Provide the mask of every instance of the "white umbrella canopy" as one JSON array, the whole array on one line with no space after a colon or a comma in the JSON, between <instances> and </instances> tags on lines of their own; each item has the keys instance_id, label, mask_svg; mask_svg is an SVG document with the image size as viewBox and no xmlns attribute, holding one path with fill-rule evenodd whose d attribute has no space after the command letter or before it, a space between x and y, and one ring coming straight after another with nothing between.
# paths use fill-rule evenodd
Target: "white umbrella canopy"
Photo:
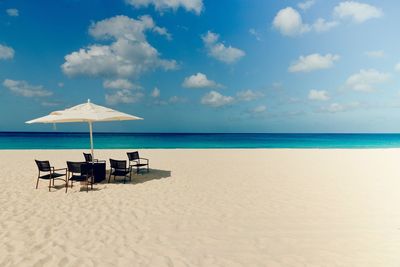
<instances>
[{"instance_id":1,"label":"white umbrella canopy","mask_svg":"<svg viewBox=\"0 0 400 267\"><path fill-rule=\"evenodd\" d=\"M142 118L124 113L108 108L91 103L89 99L88 102L83 104L77 105L67 109L58 111L51 112L49 115L25 122L29 124L34 123L56 123L79 122L87 122L89 125L90 134L91 150L92 157L94 158L93 147L93 136L92 123L95 122L120 121L133 120L142 120Z\"/></svg>"}]
</instances>

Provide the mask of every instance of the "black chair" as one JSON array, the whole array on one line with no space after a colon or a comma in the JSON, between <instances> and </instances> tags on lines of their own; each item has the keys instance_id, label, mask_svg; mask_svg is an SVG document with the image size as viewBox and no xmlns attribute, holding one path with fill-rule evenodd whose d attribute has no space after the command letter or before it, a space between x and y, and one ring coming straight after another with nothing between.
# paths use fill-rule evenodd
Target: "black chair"
<instances>
[{"instance_id":1,"label":"black chair","mask_svg":"<svg viewBox=\"0 0 400 267\"><path fill-rule=\"evenodd\" d=\"M81 162L73 162L67 161L68 171L68 182L71 181L71 188L73 187L73 183L74 181L79 182L86 182L87 191L88 193L89 185L90 184L92 190L93 188L94 179L93 172L93 166L91 163Z\"/></svg>"},{"instance_id":2,"label":"black chair","mask_svg":"<svg viewBox=\"0 0 400 267\"><path fill-rule=\"evenodd\" d=\"M149 159L143 158L140 157L138 151L134 151L136 152L127 152L127 154L129 161L129 168L136 167L136 171L138 175L139 172L141 167L147 167L147 172L149 172ZM144 161L146 162L143 162Z\"/></svg>"},{"instance_id":3,"label":"black chair","mask_svg":"<svg viewBox=\"0 0 400 267\"><path fill-rule=\"evenodd\" d=\"M67 175L67 169L65 168L56 169L50 165L49 161L43 161L35 160L36 163L39 171L36 186L36 190L38 187L39 179L48 180L49 180L49 192L52 186L54 187L54 181L57 180L61 180L65 182L66 184L66 191L67 189L68 184ZM55 171L65 171L65 173L58 173ZM48 174L42 175L40 174L44 172ZM65 179L59 178L62 177L65 176Z\"/></svg>"},{"instance_id":4,"label":"black chair","mask_svg":"<svg viewBox=\"0 0 400 267\"><path fill-rule=\"evenodd\" d=\"M114 174L114 182L117 175L118 176L123 176L124 178L124 183L126 182L126 178L129 178L130 182L131 180L131 166L127 167L127 161L125 160L118 160L110 159L110 168L111 166L108 182L109 183L111 179L112 174L113 176ZM129 173L129 177L128 175Z\"/></svg>"}]
</instances>

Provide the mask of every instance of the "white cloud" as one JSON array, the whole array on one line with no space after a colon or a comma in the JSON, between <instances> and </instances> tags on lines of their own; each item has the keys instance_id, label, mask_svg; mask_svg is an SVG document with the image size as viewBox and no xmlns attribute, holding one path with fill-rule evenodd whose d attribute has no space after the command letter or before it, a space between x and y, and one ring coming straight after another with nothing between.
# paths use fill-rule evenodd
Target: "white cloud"
<instances>
[{"instance_id":1,"label":"white cloud","mask_svg":"<svg viewBox=\"0 0 400 267\"><path fill-rule=\"evenodd\" d=\"M110 105L115 105L121 103L125 104L134 103L138 102L144 95L144 94L140 92L136 92L134 93L130 90L117 90L119 91L115 91L115 93L111 94L106 94L105 97L106 103Z\"/></svg>"},{"instance_id":2,"label":"white cloud","mask_svg":"<svg viewBox=\"0 0 400 267\"><path fill-rule=\"evenodd\" d=\"M172 40L172 36L165 27L161 27L155 26L153 30L155 32L162 36L165 36L167 40Z\"/></svg>"},{"instance_id":3,"label":"white cloud","mask_svg":"<svg viewBox=\"0 0 400 267\"><path fill-rule=\"evenodd\" d=\"M198 15L202 12L203 8L203 1L201 0L125 0L126 3L131 5L135 7L135 8L146 7L150 5L154 5L155 9L161 13L165 11L166 10L171 9L175 11L179 8L181 7L188 11L196 13Z\"/></svg>"},{"instance_id":4,"label":"white cloud","mask_svg":"<svg viewBox=\"0 0 400 267\"><path fill-rule=\"evenodd\" d=\"M338 24L338 22L336 21L326 21L326 20L322 18L318 18L311 27L317 32L324 32L328 31L332 28L337 26Z\"/></svg>"},{"instance_id":5,"label":"white cloud","mask_svg":"<svg viewBox=\"0 0 400 267\"><path fill-rule=\"evenodd\" d=\"M156 87L155 87L152 92L151 95L151 97L155 98L159 98L160 96L160 90Z\"/></svg>"},{"instance_id":6,"label":"white cloud","mask_svg":"<svg viewBox=\"0 0 400 267\"><path fill-rule=\"evenodd\" d=\"M292 63L289 67L289 72L310 72L316 70L329 68L333 66L334 61L337 61L339 58L339 56L330 54L322 55L315 53L316 54L312 54L305 56L300 56L298 60Z\"/></svg>"},{"instance_id":7,"label":"white cloud","mask_svg":"<svg viewBox=\"0 0 400 267\"><path fill-rule=\"evenodd\" d=\"M6 12L8 16L16 17L19 16L19 13L18 9L12 8L8 9L7 8Z\"/></svg>"},{"instance_id":8,"label":"white cloud","mask_svg":"<svg viewBox=\"0 0 400 267\"><path fill-rule=\"evenodd\" d=\"M234 103L234 98L230 96L225 96L215 91L212 91L203 96L203 97L201 100L201 104L207 105L213 107L219 107Z\"/></svg>"},{"instance_id":9,"label":"white cloud","mask_svg":"<svg viewBox=\"0 0 400 267\"><path fill-rule=\"evenodd\" d=\"M395 71L400 72L400 62L396 64L395 67Z\"/></svg>"},{"instance_id":10,"label":"white cloud","mask_svg":"<svg viewBox=\"0 0 400 267\"><path fill-rule=\"evenodd\" d=\"M253 36L254 36L257 41L261 41L261 36L259 32L253 28L250 28L249 30L249 34Z\"/></svg>"},{"instance_id":11,"label":"white cloud","mask_svg":"<svg viewBox=\"0 0 400 267\"><path fill-rule=\"evenodd\" d=\"M204 44L207 49L208 53L208 55L222 62L229 64L234 63L241 59L241 58L246 55L244 51L237 48L235 48L231 46L225 46L222 42L218 42L219 38L219 35L210 31L209 30L206 34L202 35L202 39Z\"/></svg>"},{"instance_id":12,"label":"white cloud","mask_svg":"<svg viewBox=\"0 0 400 267\"><path fill-rule=\"evenodd\" d=\"M241 101L250 101L254 100L263 96L263 94L259 92L254 91L249 89L250 90L247 90L241 91L237 93L237 99Z\"/></svg>"},{"instance_id":13,"label":"white cloud","mask_svg":"<svg viewBox=\"0 0 400 267\"><path fill-rule=\"evenodd\" d=\"M115 80L106 80L103 82L103 86L104 88L113 89L122 89L129 90L134 88L134 84L132 84L129 80L125 79L117 79Z\"/></svg>"},{"instance_id":14,"label":"white cloud","mask_svg":"<svg viewBox=\"0 0 400 267\"><path fill-rule=\"evenodd\" d=\"M58 82L57 85L58 87L63 88L64 87L64 83L62 82Z\"/></svg>"},{"instance_id":15,"label":"white cloud","mask_svg":"<svg viewBox=\"0 0 400 267\"><path fill-rule=\"evenodd\" d=\"M276 15L273 21L273 27L278 30L281 34L288 36L294 36L302 34L311 30L311 27L308 25L303 23L302 18L298 11L297 11L291 7L287 7L285 8L280 10Z\"/></svg>"},{"instance_id":16,"label":"white cloud","mask_svg":"<svg viewBox=\"0 0 400 267\"><path fill-rule=\"evenodd\" d=\"M380 72L374 69L370 69L364 70L363 69L359 71L359 72L352 75L346 80L346 86L351 89L357 91L359 91L370 92L375 90L375 86L376 84L380 84L386 82L390 77L391 76L387 73Z\"/></svg>"},{"instance_id":17,"label":"white cloud","mask_svg":"<svg viewBox=\"0 0 400 267\"><path fill-rule=\"evenodd\" d=\"M358 102L353 102L348 104L332 103L325 107L322 107L320 111L324 112L333 113L343 112L352 110L356 109L360 107L360 103Z\"/></svg>"},{"instance_id":18,"label":"white cloud","mask_svg":"<svg viewBox=\"0 0 400 267\"><path fill-rule=\"evenodd\" d=\"M41 104L42 106L49 107L55 107L60 105L62 103L58 101L42 101Z\"/></svg>"},{"instance_id":19,"label":"white cloud","mask_svg":"<svg viewBox=\"0 0 400 267\"><path fill-rule=\"evenodd\" d=\"M302 2L298 4L298 7L304 11L308 10L310 8L314 5L316 1L314 0L309 0Z\"/></svg>"},{"instance_id":20,"label":"white cloud","mask_svg":"<svg viewBox=\"0 0 400 267\"><path fill-rule=\"evenodd\" d=\"M330 99L328 92L324 90L310 90L308 96L308 97L310 100L325 101Z\"/></svg>"},{"instance_id":21,"label":"white cloud","mask_svg":"<svg viewBox=\"0 0 400 267\"><path fill-rule=\"evenodd\" d=\"M257 114L265 112L267 109L268 108L264 105L261 105L257 106L251 110L252 113L256 113Z\"/></svg>"},{"instance_id":22,"label":"white cloud","mask_svg":"<svg viewBox=\"0 0 400 267\"><path fill-rule=\"evenodd\" d=\"M5 87L17 95L19 95L25 97L43 97L50 96L53 94L52 92L47 90L41 85L36 86L28 84L26 81L22 81L7 79L6 78L3 82L3 86Z\"/></svg>"},{"instance_id":23,"label":"white cloud","mask_svg":"<svg viewBox=\"0 0 400 267\"><path fill-rule=\"evenodd\" d=\"M4 45L1 45L0 43L0 60L5 59L11 59L13 58L15 53L14 49L8 46Z\"/></svg>"},{"instance_id":24,"label":"white cloud","mask_svg":"<svg viewBox=\"0 0 400 267\"><path fill-rule=\"evenodd\" d=\"M187 101L187 99L182 97L177 96L173 96L169 98L168 101L168 102L172 104L183 103Z\"/></svg>"},{"instance_id":25,"label":"white cloud","mask_svg":"<svg viewBox=\"0 0 400 267\"><path fill-rule=\"evenodd\" d=\"M154 30L156 26L152 18L148 16L143 16L136 20L125 16L116 16L92 24L89 30L90 35L97 39L104 40L112 40L113 42L109 45L94 44L65 56L65 62L61 67L64 73L70 76L79 75L115 77L137 77L147 71L158 68L166 70L176 69L177 66L176 61L161 59L158 51L147 42L145 32L150 30Z\"/></svg>"},{"instance_id":26,"label":"white cloud","mask_svg":"<svg viewBox=\"0 0 400 267\"><path fill-rule=\"evenodd\" d=\"M365 56L366 55L371 58L382 58L386 55L385 54L383 50L375 50L373 51L369 51L365 52Z\"/></svg>"},{"instance_id":27,"label":"white cloud","mask_svg":"<svg viewBox=\"0 0 400 267\"><path fill-rule=\"evenodd\" d=\"M223 86L212 80L209 80L205 74L201 73L196 73L198 74L195 74L185 78L182 84L183 87L190 88L216 88L223 87Z\"/></svg>"},{"instance_id":28,"label":"white cloud","mask_svg":"<svg viewBox=\"0 0 400 267\"><path fill-rule=\"evenodd\" d=\"M354 1L346 1L342 2L334 8L334 15L341 19L349 18L353 21L357 23L361 23L373 18L378 18L383 16L383 11L377 7L367 4Z\"/></svg>"}]
</instances>

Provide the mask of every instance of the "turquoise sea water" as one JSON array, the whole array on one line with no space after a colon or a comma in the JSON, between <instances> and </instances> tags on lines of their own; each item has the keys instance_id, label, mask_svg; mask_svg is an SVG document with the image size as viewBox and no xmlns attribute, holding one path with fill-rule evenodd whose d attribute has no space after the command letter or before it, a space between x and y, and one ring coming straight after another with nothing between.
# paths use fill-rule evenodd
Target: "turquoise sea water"
<instances>
[{"instance_id":1,"label":"turquoise sea water","mask_svg":"<svg viewBox=\"0 0 400 267\"><path fill-rule=\"evenodd\" d=\"M94 145L96 149L118 149L141 148L255 148L400 148L400 134L281 134L259 133L231 133L227 134L223 133L219 134L187 133L94 133ZM44 132L40 133L36 132L0 132L0 149L85 149L89 148L89 133Z\"/></svg>"}]
</instances>

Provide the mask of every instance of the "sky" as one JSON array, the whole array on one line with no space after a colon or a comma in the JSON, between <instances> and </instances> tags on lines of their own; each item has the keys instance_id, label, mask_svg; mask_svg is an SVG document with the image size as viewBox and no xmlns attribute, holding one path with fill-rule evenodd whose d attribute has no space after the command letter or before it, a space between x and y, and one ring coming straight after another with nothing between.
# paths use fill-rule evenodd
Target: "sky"
<instances>
[{"instance_id":1,"label":"sky","mask_svg":"<svg viewBox=\"0 0 400 267\"><path fill-rule=\"evenodd\" d=\"M95 124L94 131L137 132L334 132L400 132L400 37L398 33L400 2L393 0L338 1L332 0L274 0L219 0L72 0L44 1L0 0L0 131L53 131L53 125L26 125L25 121L46 115L51 111L63 109L91 100L91 102L144 118L143 121L100 123ZM57 124L57 131L87 131L87 124Z\"/></svg>"}]
</instances>

